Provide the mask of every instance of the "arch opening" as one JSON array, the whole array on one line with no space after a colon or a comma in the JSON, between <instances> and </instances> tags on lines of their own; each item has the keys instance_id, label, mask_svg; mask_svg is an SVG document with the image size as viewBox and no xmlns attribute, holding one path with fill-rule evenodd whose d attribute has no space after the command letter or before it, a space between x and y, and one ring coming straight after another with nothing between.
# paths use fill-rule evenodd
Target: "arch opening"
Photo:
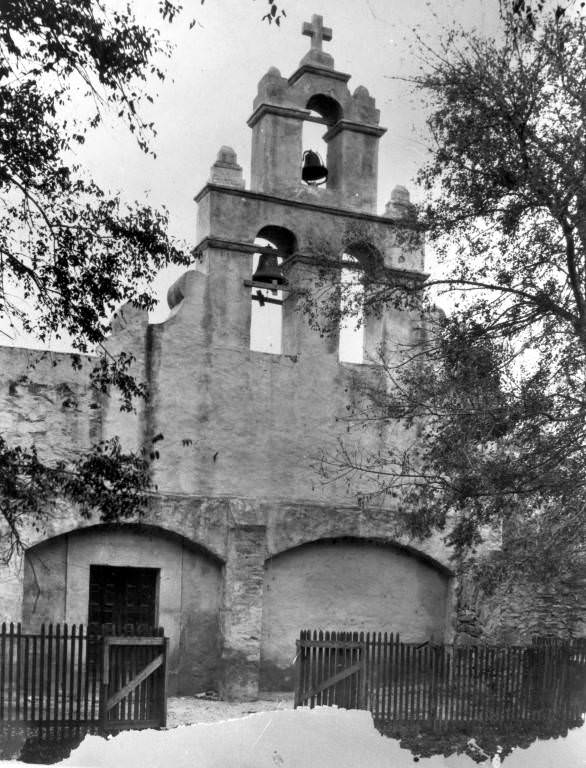
<instances>
[{"instance_id":1,"label":"arch opening","mask_svg":"<svg viewBox=\"0 0 586 768\"><path fill-rule=\"evenodd\" d=\"M321 165L327 169L327 164L328 146L323 138L324 132L324 127L322 124L305 120L302 125L302 163L301 172L308 161L307 152L316 153ZM304 185L318 188L327 189L327 178L322 181L311 182L303 181ZM320 118L319 114L312 111L311 116Z\"/></svg>"},{"instance_id":2,"label":"arch opening","mask_svg":"<svg viewBox=\"0 0 586 768\"><path fill-rule=\"evenodd\" d=\"M372 352L372 344L375 348L379 345L376 340L377 330L374 323L374 314L367 309L369 293L376 287L377 273L384 261L380 253L369 241L358 241L347 246L342 256L343 265L340 275L340 297L339 358L340 362L363 363L368 351Z\"/></svg>"},{"instance_id":3,"label":"arch opening","mask_svg":"<svg viewBox=\"0 0 586 768\"><path fill-rule=\"evenodd\" d=\"M340 275L340 299L339 358L340 362L364 363L364 339L365 335L364 320L364 285L361 274L360 264L356 258L348 253L344 253L342 259L348 266L342 267Z\"/></svg>"},{"instance_id":4,"label":"arch opening","mask_svg":"<svg viewBox=\"0 0 586 768\"><path fill-rule=\"evenodd\" d=\"M323 182L317 182L321 188L328 188L328 181L334 160L330 151L330 147L324 138L324 128L328 129L335 125L343 116L343 109L337 100L325 94L319 93L311 96L306 103L306 109L310 110L310 120L303 121L302 134L302 147L304 154L308 149L316 152L326 169L327 179ZM309 186L317 186L310 183Z\"/></svg>"},{"instance_id":5,"label":"arch opening","mask_svg":"<svg viewBox=\"0 0 586 768\"><path fill-rule=\"evenodd\" d=\"M252 287L251 295L250 350L255 351L276 354L282 354L283 296L283 291L266 288ZM273 225L268 225L260 229L254 241L254 244L275 250L277 270L283 264L284 260L293 254L296 250L296 239L294 234L286 228ZM263 254L258 252L253 254L252 261L252 276L256 274Z\"/></svg>"}]
</instances>

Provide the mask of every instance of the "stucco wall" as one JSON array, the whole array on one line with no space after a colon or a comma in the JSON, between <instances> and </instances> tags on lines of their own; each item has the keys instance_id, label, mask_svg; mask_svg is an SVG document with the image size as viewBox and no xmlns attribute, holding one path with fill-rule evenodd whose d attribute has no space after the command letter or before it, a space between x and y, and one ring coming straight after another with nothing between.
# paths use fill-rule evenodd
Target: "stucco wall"
<instances>
[{"instance_id":1,"label":"stucco wall","mask_svg":"<svg viewBox=\"0 0 586 768\"><path fill-rule=\"evenodd\" d=\"M162 493L250 498L349 504L348 490L344 482L321 483L317 470L321 451L334 452L338 438L359 443L366 450L384 449L390 440L398 445L413 438L396 426L391 432L368 433L363 430L348 434L345 421L348 403L359 403L365 383L377 382L381 374L374 366L339 363L336 339L321 338L309 328L306 317L285 308L284 332L294 343L296 354L273 355L249 350L250 294L242 284L249 277L251 257L224 251L213 251L214 279L195 273L185 282L185 297L169 320L148 329L148 375L151 398L144 424L143 440L160 433L165 437L157 446L160 456L153 466L153 478ZM412 342L414 323L411 315L390 311L383 328L394 345ZM137 335L133 342L138 348L145 340ZM287 331L288 320L296 326Z\"/></svg>"},{"instance_id":2,"label":"stucco wall","mask_svg":"<svg viewBox=\"0 0 586 768\"><path fill-rule=\"evenodd\" d=\"M89 385L88 377L92 362L91 358L83 357L81 370L73 370L70 355L17 348L0 348L0 433L9 444L29 447L34 443L41 458L66 459L77 451L88 448L92 440L100 438L100 421L99 408L89 406L100 405Z\"/></svg>"},{"instance_id":3,"label":"stucco wall","mask_svg":"<svg viewBox=\"0 0 586 768\"><path fill-rule=\"evenodd\" d=\"M301 628L355 631L386 631L400 633L402 639L408 642L443 639L446 622L448 583L446 574L400 549L359 541L337 540L306 545L283 553L266 561L263 591L263 610L261 656L261 687L270 690L291 689L294 681L292 664L295 654L295 643Z\"/></svg>"}]
</instances>

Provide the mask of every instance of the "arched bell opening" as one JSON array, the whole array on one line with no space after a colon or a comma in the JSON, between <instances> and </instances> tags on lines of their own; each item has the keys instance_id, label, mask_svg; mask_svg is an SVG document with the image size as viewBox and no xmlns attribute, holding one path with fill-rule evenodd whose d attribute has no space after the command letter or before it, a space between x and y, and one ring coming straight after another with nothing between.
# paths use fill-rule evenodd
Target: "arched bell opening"
<instances>
[{"instance_id":1,"label":"arched bell opening","mask_svg":"<svg viewBox=\"0 0 586 768\"><path fill-rule=\"evenodd\" d=\"M339 358L341 362L361 363L365 362L366 353L371 351L373 335L381 330L373 328L373 319L368 307L368 297L375 283L379 267L382 263L382 256L369 242L358 242L346 248L342 256L342 267L340 273L340 303Z\"/></svg>"},{"instance_id":2,"label":"arched bell opening","mask_svg":"<svg viewBox=\"0 0 586 768\"><path fill-rule=\"evenodd\" d=\"M324 130L323 125L312 121L304 121L302 132L302 144L303 150L301 172L301 179L304 184L311 187L319 187L327 188L328 171L327 166L327 143L323 140Z\"/></svg>"},{"instance_id":3,"label":"arched bell opening","mask_svg":"<svg viewBox=\"0 0 586 768\"><path fill-rule=\"evenodd\" d=\"M306 109L310 110L310 117L303 122L302 137L302 168L301 173L302 181L309 186L321 186L326 187L329 174L328 167L328 146L323 137L327 129L335 124L342 117L342 109L336 100L323 94L316 94L309 99L306 105Z\"/></svg>"},{"instance_id":4,"label":"arched bell opening","mask_svg":"<svg viewBox=\"0 0 586 768\"><path fill-rule=\"evenodd\" d=\"M253 243L263 248L253 255L252 260L251 316L250 335L250 350L275 354L282 354L283 296L283 289L288 284L282 269L283 262L296 251L296 237L291 231L279 226L269 225L260 229Z\"/></svg>"},{"instance_id":5,"label":"arched bell opening","mask_svg":"<svg viewBox=\"0 0 586 768\"><path fill-rule=\"evenodd\" d=\"M342 267L340 274L340 317L339 340L339 362L364 363L364 286L361 276L360 264L356 258L345 252L342 256L342 260L347 266Z\"/></svg>"}]
</instances>

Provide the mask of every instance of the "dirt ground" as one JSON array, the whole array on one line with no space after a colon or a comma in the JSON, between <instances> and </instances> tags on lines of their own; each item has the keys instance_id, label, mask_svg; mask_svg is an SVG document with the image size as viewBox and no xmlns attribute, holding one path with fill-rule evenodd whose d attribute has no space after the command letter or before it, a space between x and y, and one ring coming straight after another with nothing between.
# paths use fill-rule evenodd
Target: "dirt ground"
<instances>
[{"instance_id":1,"label":"dirt ground","mask_svg":"<svg viewBox=\"0 0 586 768\"><path fill-rule=\"evenodd\" d=\"M230 702L201 697L169 697L167 705L168 714L166 727L171 728L176 726L204 722L212 722L242 717L248 714L264 711L280 709L293 709L293 693L283 693L267 698L244 702Z\"/></svg>"}]
</instances>

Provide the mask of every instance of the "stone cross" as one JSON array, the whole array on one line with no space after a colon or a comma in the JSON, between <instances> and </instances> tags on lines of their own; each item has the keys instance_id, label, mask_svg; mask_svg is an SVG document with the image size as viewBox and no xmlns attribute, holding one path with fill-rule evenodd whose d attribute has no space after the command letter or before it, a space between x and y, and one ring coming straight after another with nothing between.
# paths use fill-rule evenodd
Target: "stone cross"
<instances>
[{"instance_id":1,"label":"stone cross","mask_svg":"<svg viewBox=\"0 0 586 768\"><path fill-rule=\"evenodd\" d=\"M330 41L332 38L332 29L323 26L323 17L313 13L311 23L307 22L303 22L302 34L311 38L311 50L322 51L322 41Z\"/></svg>"}]
</instances>

